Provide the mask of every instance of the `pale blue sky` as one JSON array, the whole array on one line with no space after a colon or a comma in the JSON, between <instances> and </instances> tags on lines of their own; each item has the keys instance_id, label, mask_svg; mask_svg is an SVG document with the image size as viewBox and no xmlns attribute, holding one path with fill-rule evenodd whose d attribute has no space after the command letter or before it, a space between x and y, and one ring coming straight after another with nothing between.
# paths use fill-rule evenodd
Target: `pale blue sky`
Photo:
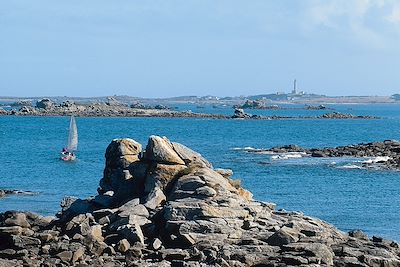
<instances>
[{"instance_id":1,"label":"pale blue sky","mask_svg":"<svg viewBox=\"0 0 400 267\"><path fill-rule=\"evenodd\" d=\"M80 96L92 96L122 94L146 97L159 97L183 95L249 95L291 90L293 78L297 78L300 89L310 92L332 95L388 95L400 92L400 0L290 0L263 1L251 0L165 0L153 1L117 0L71 0L67 1L41 0L0 1L0 95L17 96L57 95Z\"/></svg>"}]
</instances>

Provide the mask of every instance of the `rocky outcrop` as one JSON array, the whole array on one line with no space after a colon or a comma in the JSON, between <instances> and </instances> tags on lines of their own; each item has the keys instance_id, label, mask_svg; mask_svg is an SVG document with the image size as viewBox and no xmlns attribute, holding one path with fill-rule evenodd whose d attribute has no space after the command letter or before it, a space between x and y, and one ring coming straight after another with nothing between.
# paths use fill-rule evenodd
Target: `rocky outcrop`
<instances>
[{"instance_id":1,"label":"rocky outcrop","mask_svg":"<svg viewBox=\"0 0 400 267\"><path fill-rule=\"evenodd\" d=\"M25 107L18 110L14 109L2 112L0 115L10 115L25 116L29 115L40 116L68 116L72 115L90 117L173 117L196 118L202 118L225 119L230 118L229 116L217 114L196 113L189 111L178 111L170 110L166 107L161 105L157 105L153 107L145 107L147 108L132 106L132 107L114 100L112 97L106 103L78 104L70 101L66 101L57 105L48 99L44 99L38 102L37 103L36 108L29 108Z\"/></svg>"},{"instance_id":2,"label":"rocky outcrop","mask_svg":"<svg viewBox=\"0 0 400 267\"><path fill-rule=\"evenodd\" d=\"M32 101L30 100L20 100L15 102L14 102L10 104L10 106L15 107L15 106L20 107L25 106L30 107L34 106L32 105Z\"/></svg>"},{"instance_id":3,"label":"rocky outcrop","mask_svg":"<svg viewBox=\"0 0 400 267\"><path fill-rule=\"evenodd\" d=\"M181 144L171 142L166 137L151 136L144 151L142 145L131 139L114 139L107 148L104 175L100 182L97 196L83 200L71 198L64 199L62 205L63 209L57 218L45 217L27 212L7 212L0 214L0 263L4 266L65 266L69 265L90 266L285 266L289 265L340 266L400 266L399 248L397 243L374 237L370 239L359 230L346 234L323 221L293 212L276 211L274 204L254 201L250 192L240 186L240 181L231 179L232 171L215 168L201 155Z\"/></svg>"},{"instance_id":4,"label":"rocky outcrop","mask_svg":"<svg viewBox=\"0 0 400 267\"><path fill-rule=\"evenodd\" d=\"M266 149L257 149L249 151L248 152L260 153L269 152L281 154L282 153L301 152L312 157L347 157L368 158L369 160L364 161L362 165L378 165L383 168L399 170L400 168L400 142L395 140L386 140L382 142L374 142L343 146L322 148L303 148L296 145L288 145Z\"/></svg>"},{"instance_id":5,"label":"rocky outcrop","mask_svg":"<svg viewBox=\"0 0 400 267\"><path fill-rule=\"evenodd\" d=\"M311 105L307 105L306 108L308 110L324 110L328 108L326 106L321 104L322 105L315 106Z\"/></svg>"},{"instance_id":6,"label":"rocky outcrop","mask_svg":"<svg viewBox=\"0 0 400 267\"><path fill-rule=\"evenodd\" d=\"M49 110L53 108L54 108L55 104L50 99L46 98L45 98L41 100L36 103L36 107L39 109L42 109Z\"/></svg>"},{"instance_id":7,"label":"rocky outcrop","mask_svg":"<svg viewBox=\"0 0 400 267\"><path fill-rule=\"evenodd\" d=\"M277 105L267 105L265 101L263 100L247 100L241 105L235 105L234 108L245 109L279 109L281 108Z\"/></svg>"},{"instance_id":8,"label":"rocky outcrop","mask_svg":"<svg viewBox=\"0 0 400 267\"><path fill-rule=\"evenodd\" d=\"M245 113L243 109L241 108L236 108L234 109L234 113L232 117L232 118L236 119L240 118L238 119L243 119L250 118L253 116L250 114Z\"/></svg>"}]
</instances>

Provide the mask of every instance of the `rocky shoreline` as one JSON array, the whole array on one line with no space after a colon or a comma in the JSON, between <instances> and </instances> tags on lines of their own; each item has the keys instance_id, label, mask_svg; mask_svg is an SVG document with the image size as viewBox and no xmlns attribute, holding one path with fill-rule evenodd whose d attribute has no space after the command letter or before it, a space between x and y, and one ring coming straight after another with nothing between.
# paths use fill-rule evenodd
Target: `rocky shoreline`
<instances>
[{"instance_id":1,"label":"rocky shoreline","mask_svg":"<svg viewBox=\"0 0 400 267\"><path fill-rule=\"evenodd\" d=\"M161 108L141 107L135 105L131 107L120 103L96 103L84 105L82 104L77 104L67 101L57 105L48 100L47 98L37 103L36 107L23 106L17 110L5 110L0 109L0 115L27 116L70 116L72 115L80 117L167 117L172 118L176 117L189 118L201 118L224 119L229 118L229 116L214 114L196 113L188 111L178 111L170 110L165 107Z\"/></svg>"},{"instance_id":2,"label":"rocky shoreline","mask_svg":"<svg viewBox=\"0 0 400 267\"><path fill-rule=\"evenodd\" d=\"M131 139L115 139L108 145L105 155L105 170L96 196L86 199L65 198L61 203L62 211L55 217L45 217L29 212L8 211L0 214L0 266L194 266L286 266L290 265L337 266L400 266L400 249L397 243L377 237L369 238L360 231L353 231L347 234L320 220L295 212L277 211L274 204L254 201L251 193L240 186L240 181L231 179L232 171L224 169L216 169L199 154L181 144L169 141L166 137L151 136L144 150L140 144Z\"/></svg>"},{"instance_id":3,"label":"rocky shoreline","mask_svg":"<svg viewBox=\"0 0 400 267\"><path fill-rule=\"evenodd\" d=\"M72 102L66 101L60 104L56 104L47 98L37 102L36 107L30 106L23 106L18 109L5 110L0 107L0 115L7 116L70 116L72 115L80 117L150 117L173 118L195 118L218 119L240 119L263 120L288 120L321 119L379 119L378 117L370 116L359 116L351 114L347 114L336 112L332 112L317 116L275 116L277 115L268 116L252 115L244 112L243 109L235 108L232 116L228 115L204 113L197 113L189 111L181 111L171 110L164 106L158 105L154 107L144 106L137 104L133 104L130 106L115 101L111 101L104 103L80 104L76 104Z\"/></svg>"},{"instance_id":4,"label":"rocky shoreline","mask_svg":"<svg viewBox=\"0 0 400 267\"><path fill-rule=\"evenodd\" d=\"M345 157L368 158L374 158L366 162L362 163L367 166L373 164L378 164L383 168L396 170L400 170L400 142L395 140L386 140L382 142L374 142L343 146L323 148L305 148L295 145L287 145L278 147L274 147L270 149L258 149L248 150L248 152L259 153L263 153L268 152L281 154L284 153L304 153L308 156L315 157Z\"/></svg>"}]
</instances>

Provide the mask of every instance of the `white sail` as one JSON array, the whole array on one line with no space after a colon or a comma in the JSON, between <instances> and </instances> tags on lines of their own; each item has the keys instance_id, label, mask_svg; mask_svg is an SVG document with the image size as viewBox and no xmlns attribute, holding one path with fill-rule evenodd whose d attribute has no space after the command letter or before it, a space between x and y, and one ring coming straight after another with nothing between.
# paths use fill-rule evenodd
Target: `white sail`
<instances>
[{"instance_id":1,"label":"white sail","mask_svg":"<svg viewBox=\"0 0 400 267\"><path fill-rule=\"evenodd\" d=\"M78 142L78 135L77 128L74 116L71 116L70 124L69 129L68 143L67 147L68 151L73 151L77 150Z\"/></svg>"}]
</instances>

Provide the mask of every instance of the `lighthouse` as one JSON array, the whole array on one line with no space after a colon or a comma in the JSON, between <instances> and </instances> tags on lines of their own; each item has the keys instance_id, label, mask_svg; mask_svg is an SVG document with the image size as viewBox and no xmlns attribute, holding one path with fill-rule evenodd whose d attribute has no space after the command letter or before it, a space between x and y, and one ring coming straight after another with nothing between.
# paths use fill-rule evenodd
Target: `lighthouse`
<instances>
[{"instance_id":1,"label":"lighthouse","mask_svg":"<svg viewBox=\"0 0 400 267\"><path fill-rule=\"evenodd\" d=\"M296 84L297 82L295 78L294 81L292 93L293 95L297 95L297 91Z\"/></svg>"}]
</instances>

